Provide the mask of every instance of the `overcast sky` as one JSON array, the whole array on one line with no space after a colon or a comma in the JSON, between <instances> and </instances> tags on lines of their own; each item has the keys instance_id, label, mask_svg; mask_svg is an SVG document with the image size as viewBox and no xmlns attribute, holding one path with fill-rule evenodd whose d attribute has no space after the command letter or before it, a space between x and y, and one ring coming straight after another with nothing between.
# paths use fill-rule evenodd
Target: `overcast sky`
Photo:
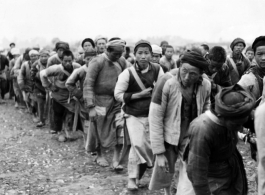
<instances>
[{"instance_id":1,"label":"overcast sky","mask_svg":"<svg viewBox=\"0 0 265 195\"><path fill-rule=\"evenodd\" d=\"M173 35L196 41L216 42L221 39L229 41L237 37L241 37L248 41L253 41L254 38L260 35L265 35L265 0L0 0L0 41L4 38L11 40L15 38L24 40L31 39L35 37L43 37L49 40L54 37L58 37L62 40L69 41L81 40L86 37L95 38L98 34L110 37L117 36L124 38L144 38L150 36L154 36Z\"/></svg>"}]
</instances>

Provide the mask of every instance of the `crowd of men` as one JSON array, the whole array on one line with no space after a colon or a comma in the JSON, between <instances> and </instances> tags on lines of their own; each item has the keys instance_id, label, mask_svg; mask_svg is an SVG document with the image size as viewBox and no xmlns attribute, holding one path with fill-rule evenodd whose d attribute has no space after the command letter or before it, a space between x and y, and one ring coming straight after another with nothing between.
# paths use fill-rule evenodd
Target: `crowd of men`
<instances>
[{"instance_id":1,"label":"crowd of men","mask_svg":"<svg viewBox=\"0 0 265 195\"><path fill-rule=\"evenodd\" d=\"M192 195L246 195L248 191L248 185L242 157L237 148L238 138L250 143L252 159L259 160L258 182L260 194L265 194L265 140L265 110L263 86L265 73L265 36L257 37L251 46L247 47L243 39L237 38L231 42L230 46L232 53L228 55L223 47L215 46L210 49L208 45L194 46L181 53L177 61L173 60L174 47L164 40L159 47L145 40L137 41L131 53L131 48L126 46L126 41L116 37L110 39L100 36L95 39L87 38L82 41L83 52L78 58L74 57L67 42L58 41L53 52L39 47L29 48L21 55L14 43L9 44L11 48L7 56L0 55L0 81L1 99L8 90L10 100L14 97L16 109L26 109L28 113L32 115L34 124L39 128L45 126L49 128L51 134L58 134L58 141L75 140L77 129L83 132L85 142L84 147L86 151L96 156L96 163L103 167L111 166L115 171L123 171L124 161L128 162L128 190L137 190L141 185L141 179L147 169L153 169L149 185L150 190L164 189L165 194ZM108 162L104 149L114 149L112 162ZM180 165L175 169L177 160Z\"/></svg>"}]
</instances>

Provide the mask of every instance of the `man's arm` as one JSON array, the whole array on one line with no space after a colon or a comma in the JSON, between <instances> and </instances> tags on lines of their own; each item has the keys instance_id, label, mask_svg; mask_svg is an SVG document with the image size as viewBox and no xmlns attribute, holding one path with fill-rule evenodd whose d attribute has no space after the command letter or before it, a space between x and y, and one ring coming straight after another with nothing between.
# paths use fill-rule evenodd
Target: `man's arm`
<instances>
[{"instance_id":1,"label":"man's arm","mask_svg":"<svg viewBox=\"0 0 265 195\"><path fill-rule=\"evenodd\" d=\"M149 117L150 137L151 144L152 150L154 154L160 154L165 152L166 151L164 143L165 142L164 137L164 117L168 100L169 90L170 92L170 87L167 82L167 80L172 77L168 75L164 75L157 83L153 91L151 105L150 103Z\"/></svg>"},{"instance_id":2,"label":"man's arm","mask_svg":"<svg viewBox=\"0 0 265 195\"><path fill-rule=\"evenodd\" d=\"M187 173L190 180L193 186L196 195L211 195L210 189L208 183L208 173L209 159L211 152L210 147L211 149L211 145L208 139L204 129L208 127L202 124L205 124L200 122L202 121L196 120L191 123L191 125L189 129L190 134L189 151L187 166Z\"/></svg>"},{"instance_id":3,"label":"man's arm","mask_svg":"<svg viewBox=\"0 0 265 195\"><path fill-rule=\"evenodd\" d=\"M75 69L73 72L68 78L65 84L66 87L72 95L79 99L82 98L83 94L83 92L79 89L78 89L76 84L77 84L78 81L80 81L80 74L79 74L81 70L82 66L81 68Z\"/></svg>"},{"instance_id":4,"label":"man's arm","mask_svg":"<svg viewBox=\"0 0 265 195\"><path fill-rule=\"evenodd\" d=\"M24 90L25 86L26 69L26 63L28 62L24 62L21 67L21 70L19 72L19 76L18 74L17 81L19 86L21 90Z\"/></svg>"},{"instance_id":5,"label":"man's arm","mask_svg":"<svg viewBox=\"0 0 265 195\"><path fill-rule=\"evenodd\" d=\"M205 87L206 92L205 96L206 95L204 102L202 113L203 113L208 110L210 109L211 101L210 102L211 88L211 84L209 80L205 79L204 78L205 82L205 85L202 87Z\"/></svg>"},{"instance_id":6,"label":"man's arm","mask_svg":"<svg viewBox=\"0 0 265 195\"><path fill-rule=\"evenodd\" d=\"M116 100L120 102L127 103L130 101L133 94L134 93L126 93L127 90L129 85L129 80L130 76L129 71L130 70L126 69L119 75L118 80L115 87L114 94Z\"/></svg>"},{"instance_id":7,"label":"man's arm","mask_svg":"<svg viewBox=\"0 0 265 195\"><path fill-rule=\"evenodd\" d=\"M57 76L59 73L61 69L59 65L56 65L49 67L41 71L40 72L40 77L43 87L48 88L50 88L52 84L48 78L49 77L53 76Z\"/></svg>"},{"instance_id":8,"label":"man's arm","mask_svg":"<svg viewBox=\"0 0 265 195\"><path fill-rule=\"evenodd\" d=\"M255 113L255 128L257 136L258 157L259 158L258 163L258 185L258 189L259 195L264 195L265 193L265 119L264 121L265 115L265 104L262 104L262 105L258 107L256 112Z\"/></svg>"},{"instance_id":9,"label":"man's arm","mask_svg":"<svg viewBox=\"0 0 265 195\"><path fill-rule=\"evenodd\" d=\"M87 69L86 77L84 82L83 91L83 96L85 103L86 106L89 107L93 107L95 106L94 95L94 86L97 78L102 66L102 64L98 63L98 59L96 58L94 58L89 64L88 71Z\"/></svg>"}]
</instances>

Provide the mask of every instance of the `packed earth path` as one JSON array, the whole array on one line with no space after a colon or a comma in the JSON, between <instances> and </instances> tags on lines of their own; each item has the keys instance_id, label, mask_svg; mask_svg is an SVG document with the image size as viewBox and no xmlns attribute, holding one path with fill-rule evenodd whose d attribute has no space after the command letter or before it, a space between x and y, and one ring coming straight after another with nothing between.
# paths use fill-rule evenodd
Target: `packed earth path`
<instances>
[{"instance_id":1,"label":"packed earth path","mask_svg":"<svg viewBox=\"0 0 265 195\"><path fill-rule=\"evenodd\" d=\"M151 191L147 189L147 185L150 180L152 170L147 171L143 179L142 184L146 184L144 188L140 189L136 192L127 191L127 167L125 163L125 169L118 173L112 170L111 167L103 168L97 165L94 161L95 157L85 151L82 135L80 133L80 139L70 142L58 142L58 136L49 134L49 130L47 126L43 128L36 128L31 116L27 113L25 109L14 109L14 101L4 99L4 103L0 105L0 195L37 195L41 194L72 195L125 195L129 194L146 195L152 194L157 195L164 194L163 190L157 191ZM243 156L249 184L249 195L257 195L254 173L256 168L256 163L251 159L249 145L240 142L238 147ZM111 161L112 151L107 151L109 163Z\"/></svg>"}]
</instances>

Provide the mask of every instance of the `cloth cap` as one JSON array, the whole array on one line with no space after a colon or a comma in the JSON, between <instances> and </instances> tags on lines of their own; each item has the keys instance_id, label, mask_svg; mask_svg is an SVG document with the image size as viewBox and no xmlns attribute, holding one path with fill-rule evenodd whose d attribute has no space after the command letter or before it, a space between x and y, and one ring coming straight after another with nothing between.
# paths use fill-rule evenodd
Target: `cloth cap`
<instances>
[{"instance_id":1,"label":"cloth cap","mask_svg":"<svg viewBox=\"0 0 265 195\"><path fill-rule=\"evenodd\" d=\"M61 48L65 50L69 50L70 48L69 49L69 44L65 42L61 41L60 41L56 43L55 48L57 51L60 47Z\"/></svg>"},{"instance_id":2,"label":"cloth cap","mask_svg":"<svg viewBox=\"0 0 265 195\"><path fill-rule=\"evenodd\" d=\"M152 52L156 54L161 54L162 56L162 48L157 45L153 45L155 44L151 45L152 48Z\"/></svg>"},{"instance_id":3,"label":"cloth cap","mask_svg":"<svg viewBox=\"0 0 265 195\"><path fill-rule=\"evenodd\" d=\"M222 116L226 118L243 118L249 115L255 105L255 100L248 91L247 91L242 87L240 85L236 84L236 85L229 87L221 89L221 91L216 95L215 100L215 111L217 115Z\"/></svg>"},{"instance_id":4,"label":"cloth cap","mask_svg":"<svg viewBox=\"0 0 265 195\"><path fill-rule=\"evenodd\" d=\"M209 65L207 61L202 55L197 52L193 51L187 51L185 52L184 52L182 56L180 58L181 62L186 62L193 66L194 66L202 70L208 69L207 68Z\"/></svg>"},{"instance_id":5,"label":"cloth cap","mask_svg":"<svg viewBox=\"0 0 265 195\"><path fill-rule=\"evenodd\" d=\"M84 58L88 57L92 57L97 55L97 53L95 49L90 49L90 50L85 52L84 54Z\"/></svg>"},{"instance_id":6,"label":"cloth cap","mask_svg":"<svg viewBox=\"0 0 265 195\"><path fill-rule=\"evenodd\" d=\"M105 40L107 42L108 41L107 37L99 36L98 35L95 39L94 43L97 44L97 41L101 39Z\"/></svg>"},{"instance_id":7,"label":"cloth cap","mask_svg":"<svg viewBox=\"0 0 265 195\"><path fill-rule=\"evenodd\" d=\"M37 50L41 48L40 47L37 43L33 48L33 49Z\"/></svg>"},{"instance_id":8,"label":"cloth cap","mask_svg":"<svg viewBox=\"0 0 265 195\"><path fill-rule=\"evenodd\" d=\"M233 50L234 46L239 43L243 43L244 47L246 47L245 41L241 38L237 38L235 39L234 39L232 43L230 45L231 50Z\"/></svg>"},{"instance_id":9,"label":"cloth cap","mask_svg":"<svg viewBox=\"0 0 265 195\"><path fill-rule=\"evenodd\" d=\"M120 40L113 40L107 43L106 46L107 48L112 47L125 47L126 46L126 42L124 40L118 39Z\"/></svg>"},{"instance_id":10,"label":"cloth cap","mask_svg":"<svg viewBox=\"0 0 265 195\"><path fill-rule=\"evenodd\" d=\"M20 50L17 48L12 48L11 50L11 54L14 55L20 55Z\"/></svg>"},{"instance_id":11,"label":"cloth cap","mask_svg":"<svg viewBox=\"0 0 265 195\"><path fill-rule=\"evenodd\" d=\"M255 52L254 51L254 49L253 51L252 46L248 46L250 47L247 47L246 52L251 51Z\"/></svg>"},{"instance_id":12,"label":"cloth cap","mask_svg":"<svg viewBox=\"0 0 265 195\"><path fill-rule=\"evenodd\" d=\"M33 49L29 51L29 56L34 55L39 55L39 52L36 50Z\"/></svg>"},{"instance_id":13,"label":"cloth cap","mask_svg":"<svg viewBox=\"0 0 265 195\"><path fill-rule=\"evenodd\" d=\"M141 40L139 41L135 44L134 53L136 53L136 52L138 48L138 47L143 45L149 47L149 48L152 53L152 48L150 42L145 40Z\"/></svg>"},{"instance_id":14,"label":"cloth cap","mask_svg":"<svg viewBox=\"0 0 265 195\"><path fill-rule=\"evenodd\" d=\"M252 45L252 47L254 51L255 54L257 47L261 46L265 46L265 36L260 36L258 37L254 40L254 41Z\"/></svg>"},{"instance_id":15,"label":"cloth cap","mask_svg":"<svg viewBox=\"0 0 265 195\"><path fill-rule=\"evenodd\" d=\"M83 40L81 44L82 48L83 47L85 42L90 42L93 47L94 49L95 47L95 43L94 42L91 38L87 38Z\"/></svg>"},{"instance_id":16,"label":"cloth cap","mask_svg":"<svg viewBox=\"0 0 265 195\"><path fill-rule=\"evenodd\" d=\"M50 54L49 50L45 49L41 49L43 50L40 50L39 54L41 55L45 54L49 56L50 56Z\"/></svg>"}]
</instances>

